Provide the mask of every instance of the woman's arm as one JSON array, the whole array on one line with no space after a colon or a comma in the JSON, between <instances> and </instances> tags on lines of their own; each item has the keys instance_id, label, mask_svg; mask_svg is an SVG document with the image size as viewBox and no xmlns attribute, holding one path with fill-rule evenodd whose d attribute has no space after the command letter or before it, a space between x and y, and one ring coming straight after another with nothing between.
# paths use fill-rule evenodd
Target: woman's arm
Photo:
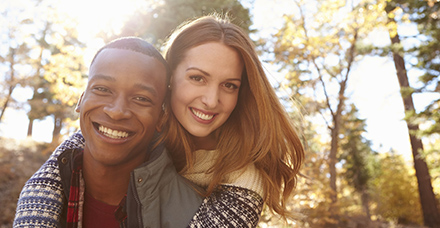
<instances>
[{"instance_id":1,"label":"woman's arm","mask_svg":"<svg viewBox=\"0 0 440 228\"><path fill-rule=\"evenodd\" d=\"M213 227L256 227L258 223L263 206L263 200L261 196L255 192L248 189L235 186L225 185L221 185L209 196L205 198L202 204L190 223L188 227L192 228L199 227L208 228Z\"/></svg>"},{"instance_id":2,"label":"woman's arm","mask_svg":"<svg viewBox=\"0 0 440 228\"><path fill-rule=\"evenodd\" d=\"M36 227L40 226L45 227L57 227L59 223L59 219L62 213L63 201L63 196L61 178L57 159L60 154L67 149L83 148L84 144L84 139L79 131L58 146L46 162L41 167L25 184L20 194L17 205L15 218L13 223L13 227Z\"/></svg>"}]
</instances>

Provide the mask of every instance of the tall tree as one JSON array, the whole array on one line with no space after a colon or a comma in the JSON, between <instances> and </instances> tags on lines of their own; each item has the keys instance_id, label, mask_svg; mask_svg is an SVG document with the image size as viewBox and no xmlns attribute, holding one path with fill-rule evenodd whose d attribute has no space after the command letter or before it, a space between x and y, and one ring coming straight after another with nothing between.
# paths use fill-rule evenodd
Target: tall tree
<instances>
[{"instance_id":1,"label":"tall tree","mask_svg":"<svg viewBox=\"0 0 440 228\"><path fill-rule=\"evenodd\" d=\"M296 15L285 16L286 21L284 27L280 29L274 49L276 63L280 63L289 72L286 77L289 82L289 86L293 91L300 92L302 96L310 96L307 94L314 94L313 103L305 105L309 107L314 106L314 111L323 117L330 134L330 138L328 158L330 194L331 205L329 210L332 214L328 226L336 226L338 213L337 200L337 174L336 165L340 148L341 121L345 110L347 83L353 70L353 66L362 56L356 46L377 24L380 17L379 7L366 1L336 1L296 1L298 9Z\"/></svg>"},{"instance_id":2,"label":"tall tree","mask_svg":"<svg viewBox=\"0 0 440 228\"><path fill-rule=\"evenodd\" d=\"M429 93L438 95L440 92L440 63L438 60L438 56L440 56L440 28L440 5L440 1L433 0L421 1L412 0L414 1L406 1L406 4L400 4L401 8L410 15L410 19L417 24L421 36L426 37L417 48L415 55L417 57L418 63L414 66L424 72L424 74L418 78L423 83L421 88L416 88L415 92ZM422 134L426 136L440 134L440 98L439 96L435 99L422 111L417 114L417 117L422 118L426 123L430 123L429 127L423 129Z\"/></svg>"},{"instance_id":3,"label":"tall tree","mask_svg":"<svg viewBox=\"0 0 440 228\"><path fill-rule=\"evenodd\" d=\"M38 119L43 119L49 116L53 118L54 127L52 137L52 141L56 143L60 135L65 120L72 118L74 114L73 107L78 99L84 84L84 75L85 69L82 58L83 54L83 45L78 39L78 35L76 29L76 23L66 15L61 15L56 9L56 3L50 1L43 0L39 1L31 1L35 6L35 13L40 16L33 19L34 28L32 36L33 46L36 56L32 63L35 73L28 81L28 85L33 91L33 97L29 100L30 110L28 113L29 120L28 135L31 135L33 120Z\"/></svg>"},{"instance_id":4,"label":"tall tree","mask_svg":"<svg viewBox=\"0 0 440 228\"><path fill-rule=\"evenodd\" d=\"M247 31L249 32L250 30L251 21L248 9L244 8L239 0L167 0L161 1L145 0L149 2L149 9L140 9L134 13L132 17L126 22L120 34L109 34L101 33L101 37L108 41L116 37L123 36L139 36L145 38L150 42L154 44L158 47L162 44L167 36L181 23L193 18L215 12L225 14L229 14L233 22L237 24Z\"/></svg>"},{"instance_id":5,"label":"tall tree","mask_svg":"<svg viewBox=\"0 0 440 228\"><path fill-rule=\"evenodd\" d=\"M341 145L342 152L341 159L345 160L344 165L346 171L344 175L349 184L351 184L358 193L360 193L362 206L366 216L370 221L371 215L369 204L370 198L369 194L370 186L370 182L372 178L375 165L374 152L371 148L371 142L362 136L366 131L365 126L366 128L365 120L357 118L358 111L354 104L352 104L346 115L343 116L343 121Z\"/></svg>"},{"instance_id":6,"label":"tall tree","mask_svg":"<svg viewBox=\"0 0 440 228\"><path fill-rule=\"evenodd\" d=\"M440 214L434 192L433 191L430 173L426 162L421 154L424 150L422 140L415 133L419 131L419 124L406 120L408 129L414 163L418 185L420 198L424 220L424 224L429 227L440 227ZM416 113L412 96L413 89L409 84L408 76L403 55L399 50L395 48L392 53L397 76L401 90L402 99L404 104L404 111L407 113ZM395 10L399 7L398 2L390 1L385 9L388 16L389 24L394 25L389 27L395 28L397 27L395 18L393 17ZM396 29L390 31L390 36L391 42L394 47L400 47L401 43L399 35Z\"/></svg>"},{"instance_id":7,"label":"tall tree","mask_svg":"<svg viewBox=\"0 0 440 228\"><path fill-rule=\"evenodd\" d=\"M45 0L19 0L2 2L0 6L2 24L8 25L1 27L0 32L3 37L8 37L8 39L2 39L2 48L0 49L1 69L9 69L4 73L1 85L4 89L0 95L1 109L0 120L7 108L11 103L13 90L19 86L33 91L33 97L25 104L19 104L28 111L29 122L28 137L32 135L33 120L38 119L43 119L51 115L54 119L54 140L58 137L65 119L71 117L73 111L72 107L79 96L79 91L73 96L69 94L83 86L77 82L82 82L82 74L84 70L82 56L82 44L77 40L76 24L65 15L59 14L56 9L57 1ZM66 85L60 90L60 81ZM66 103L66 98L72 99ZM8 47L5 52L4 47Z\"/></svg>"},{"instance_id":8,"label":"tall tree","mask_svg":"<svg viewBox=\"0 0 440 228\"><path fill-rule=\"evenodd\" d=\"M76 115L74 111L74 108L79 97L85 85L85 74L84 76L85 69L82 58L83 52L83 48L73 45L69 45L63 44L58 53L51 56L48 63L44 67L44 81L50 84L48 92L51 94L51 99L48 106L46 108L47 112L51 114L54 120L54 127L52 141L57 143L61 134L61 129L64 127L66 119L76 119Z\"/></svg>"},{"instance_id":9,"label":"tall tree","mask_svg":"<svg viewBox=\"0 0 440 228\"><path fill-rule=\"evenodd\" d=\"M1 110L0 115L0 122L1 122L7 109L14 102L12 95L15 89L16 88L24 83L29 75L29 71L24 67L28 64L29 60L30 49L25 40L27 36L20 28L24 27L29 24L30 20L26 15L26 9L16 8L14 4L10 4L2 5L0 13L0 23L6 26L1 26L0 33L3 37L7 37L7 39L2 39L1 42L2 46L7 48L0 52L0 64L7 71L1 72L3 80L0 85L1 89L0 98L0 106ZM20 17L19 15L25 15Z\"/></svg>"}]
</instances>

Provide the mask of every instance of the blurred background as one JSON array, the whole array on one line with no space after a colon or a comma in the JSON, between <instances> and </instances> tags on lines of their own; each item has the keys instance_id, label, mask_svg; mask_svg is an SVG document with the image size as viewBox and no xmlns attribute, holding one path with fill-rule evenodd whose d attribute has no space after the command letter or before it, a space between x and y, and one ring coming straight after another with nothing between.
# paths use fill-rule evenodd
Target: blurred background
<instances>
[{"instance_id":1,"label":"blurred background","mask_svg":"<svg viewBox=\"0 0 440 228\"><path fill-rule=\"evenodd\" d=\"M97 50L108 41L121 36L138 36L146 39L160 49L168 34L181 23L191 18L216 12L229 15L232 21L247 31L254 42L269 78L279 97L303 134L304 143L307 147L306 158L297 187L296 196L288 201L296 218L285 222L264 211L259 227L440 227L440 83L440 0L179 0L1 0L0 5L0 206L0 227L11 227L18 196L26 180L40 167L60 141L80 128L73 108L85 86L90 62Z\"/></svg>"}]
</instances>

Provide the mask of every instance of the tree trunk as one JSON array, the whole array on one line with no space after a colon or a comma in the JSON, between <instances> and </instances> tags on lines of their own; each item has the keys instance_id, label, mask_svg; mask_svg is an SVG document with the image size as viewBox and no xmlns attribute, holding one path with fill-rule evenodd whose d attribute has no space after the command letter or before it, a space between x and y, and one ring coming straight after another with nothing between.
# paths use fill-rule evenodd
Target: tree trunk
<instances>
[{"instance_id":1,"label":"tree trunk","mask_svg":"<svg viewBox=\"0 0 440 228\"><path fill-rule=\"evenodd\" d=\"M340 126L339 128L340 121L334 117L333 122L334 126L331 130L331 145L329 157L329 163L330 185L330 191L331 189L330 196L331 204L329 209L330 211L330 215L331 221L328 221L325 225L326 228L334 228L338 227L339 215L339 209L337 205L337 194L336 175L337 177L336 168L337 155L339 140L339 132Z\"/></svg>"},{"instance_id":2,"label":"tree trunk","mask_svg":"<svg viewBox=\"0 0 440 228\"><path fill-rule=\"evenodd\" d=\"M14 69L15 63L14 59L16 50L12 48L9 48L10 54L9 58L10 68L9 88L8 94L2 108L2 110L0 114L0 122L1 122L7 107L8 107L9 102L11 99L13 91L15 88L17 84L15 81L15 71Z\"/></svg>"},{"instance_id":3,"label":"tree trunk","mask_svg":"<svg viewBox=\"0 0 440 228\"><path fill-rule=\"evenodd\" d=\"M33 125L34 119L31 119L30 117L29 121L27 135L28 137L32 137Z\"/></svg>"},{"instance_id":4,"label":"tree trunk","mask_svg":"<svg viewBox=\"0 0 440 228\"><path fill-rule=\"evenodd\" d=\"M410 123L407 119L407 125L409 132L410 141L412 149L412 153L414 162L414 166L416 173L420 198L424 220L424 226L440 228L440 214L438 210L437 203L433 190L428 167L420 152L423 152L423 145L421 139L416 136L413 132L419 130L419 125ZM410 88L404 60L402 56L399 53L393 52L393 58L401 90ZM402 93L405 112L411 111L415 111L413 100L411 95L404 97ZM400 39L398 35L391 37L392 44L400 44Z\"/></svg>"},{"instance_id":5,"label":"tree trunk","mask_svg":"<svg viewBox=\"0 0 440 228\"><path fill-rule=\"evenodd\" d=\"M54 115L54 127L53 132L52 143L58 144L57 143L59 142L60 134L62 127L62 118L56 115Z\"/></svg>"},{"instance_id":6,"label":"tree trunk","mask_svg":"<svg viewBox=\"0 0 440 228\"><path fill-rule=\"evenodd\" d=\"M363 187L361 194L361 201L363 209L367 217L367 222L370 223L371 221L371 215L369 207L369 195L367 189L366 191L366 187Z\"/></svg>"},{"instance_id":7,"label":"tree trunk","mask_svg":"<svg viewBox=\"0 0 440 228\"><path fill-rule=\"evenodd\" d=\"M333 129L332 127L331 134L331 145L329 159L329 163L330 183L330 187L332 191L331 196L330 198L333 204L337 202L337 198L336 173L336 169L337 153L339 141L338 139L339 129L339 121L335 120L334 119L335 125Z\"/></svg>"},{"instance_id":8,"label":"tree trunk","mask_svg":"<svg viewBox=\"0 0 440 228\"><path fill-rule=\"evenodd\" d=\"M358 29L356 29L354 35L350 48L347 53L347 63L348 63L344 78L339 82L340 86L338 93L338 104L336 108L336 112L332 112L331 106L329 102L327 102L328 107L331 110L332 116L333 127L330 127L331 131L331 145L329 159L330 184L331 192L331 196L330 217L335 220L339 222L339 209L337 205L337 187L336 183L337 175L336 170L337 154L339 146L339 136L342 116L342 112L345 106L345 99L346 101L345 93L350 72L351 72L351 67L354 61L356 44L358 37ZM337 227L337 224L331 224L329 223L325 225L328 227ZM327 101L329 100L327 95Z\"/></svg>"},{"instance_id":9,"label":"tree trunk","mask_svg":"<svg viewBox=\"0 0 440 228\"><path fill-rule=\"evenodd\" d=\"M8 107L9 101L10 101L13 90L16 87L11 85L9 88L8 94L2 108L2 110L0 114L0 122L1 122L7 107Z\"/></svg>"}]
</instances>

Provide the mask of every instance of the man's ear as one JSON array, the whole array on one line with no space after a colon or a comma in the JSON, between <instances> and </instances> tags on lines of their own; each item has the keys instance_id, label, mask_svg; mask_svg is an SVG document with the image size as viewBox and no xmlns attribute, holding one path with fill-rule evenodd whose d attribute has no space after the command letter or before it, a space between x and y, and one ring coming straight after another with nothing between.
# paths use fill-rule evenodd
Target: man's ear
<instances>
[{"instance_id":1,"label":"man's ear","mask_svg":"<svg viewBox=\"0 0 440 228\"><path fill-rule=\"evenodd\" d=\"M83 92L80 97L75 108L75 110L78 114L80 111L80 105L81 105L84 93L85 92Z\"/></svg>"}]
</instances>

